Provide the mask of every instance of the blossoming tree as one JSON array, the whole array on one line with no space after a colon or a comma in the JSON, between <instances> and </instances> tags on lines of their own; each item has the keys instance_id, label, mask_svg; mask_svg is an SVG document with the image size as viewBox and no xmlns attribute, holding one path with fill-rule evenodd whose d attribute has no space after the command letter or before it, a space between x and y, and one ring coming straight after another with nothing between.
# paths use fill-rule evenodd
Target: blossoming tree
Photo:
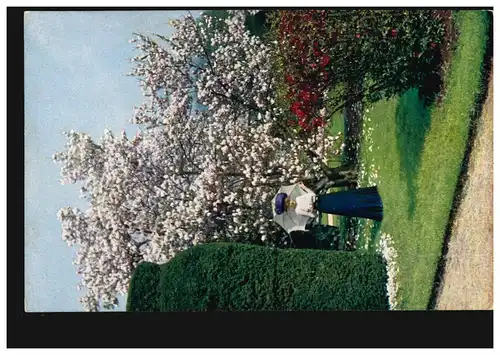
<instances>
[{"instance_id":1,"label":"blossoming tree","mask_svg":"<svg viewBox=\"0 0 500 355\"><path fill-rule=\"evenodd\" d=\"M88 134L71 131L67 135L66 149L54 155L54 160L60 164L63 183L81 183L82 196L89 203L86 211L65 207L59 213L63 239L79 248L75 262L82 282L77 286L86 288L87 295L80 299L86 311L98 311L101 307L110 308L118 304L117 295L126 293L132 271L140 261L166 262L178 252L198 243L221 240L275 244L279 227L272 222L271 200L280 185L302 180L319 179L323 174L326 152L332 147L333 138L324 139L323 128L319 128L310 135L291 139L276 134L276 127L283 113L274 104L274 80L270 65L270 47L244 29L244 12L233 12L232 16L209 34L190 16L172 22L175 31L171 38L158 37L167 43L164 47L150 38L138 34L134 40L140 53L132 60L136 63L131 75L139 78L146 100L137 108L133 121L142 126L142 131L130 140L125 133L115 135L108 131L96 142ZM213 25L209 17L205 24L210 29ZM205 49L209 44L215 50L210 52Z\"/></svg>"}]
</instances>

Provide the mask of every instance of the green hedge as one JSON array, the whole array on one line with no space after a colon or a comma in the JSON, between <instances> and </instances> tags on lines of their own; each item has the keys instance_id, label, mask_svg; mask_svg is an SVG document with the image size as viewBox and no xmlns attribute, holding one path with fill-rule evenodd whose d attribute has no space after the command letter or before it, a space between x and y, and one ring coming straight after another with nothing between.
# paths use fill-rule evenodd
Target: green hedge
<instances>
[{"instance_id":1,"label":"green hedge","mask_svg":"<svg viewBox=\"0 0 500 355\"><path fill-rule=\"evenodd\" d=\"M161 265L145 262L139 265L135 271L130 283L127 301L127 311L156 311L160 309L160 293L158 289L161 272Z\"/></svg>"},{"instance_id":2,"label":"green hedge","mask_svg":"<svg viewBox=\"0 0 500 355\"><path fill-rule=\"evenodd\" d=\"M137 268L132 279L127 307L127 311L222 311L295 310L382 310L388 309L388 300L386 290L386 274L385 263L379 255L360 252L335 252L320 250L273 249L259 246L231 243L214 243L194 247L179 254L169 262L154 269L149 266ZM159 274L156 278L151 275L153 270ZM159 284L153 284L153 280L159 280Z\"/></svg>"}]
</instances>

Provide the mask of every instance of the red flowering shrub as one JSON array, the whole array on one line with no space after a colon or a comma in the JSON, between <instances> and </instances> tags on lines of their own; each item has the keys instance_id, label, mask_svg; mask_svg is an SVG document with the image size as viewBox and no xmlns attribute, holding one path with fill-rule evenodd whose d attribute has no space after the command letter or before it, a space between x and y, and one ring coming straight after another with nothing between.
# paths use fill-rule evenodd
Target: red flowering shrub
<instances>
[{"instance_id":1,"label":"red flowering shrub","mask_svg":"<svg viewBox=\"0 0 500 355\"><path fill-rule=\"evenodd\" d=\"M278 22L277 29L280 49L285 63L285 86L284 91L289 111L294 115L293 119L289 121L297 124L306 131L314 127L325 126L326 119L319 114L319 110L323 105L323 95L328 86L330 76L328 72L332 60L324 47L314 39L326 34L326 10L308 10L306 11L277 11Z\"/></svg>"},{"instance_id":2,"label":"red flowering shrub","mask_svg":"<svg viewBox=\"0 0 500 355\"><path fill-rule=\"evenodd\" d=\"M271 27L270 40L275 44L277 53L276 70L283 80L279 89L279 94L283 107L290 112L291 120L303 129L308 130L325 124L326 118L320 114L320 108L329 107L329 114L342 109L349 101L374 101L400 93L412 87L417 87L422 84L429 70L429 64L445 31L439 18L433 18L431 10L341 10L282 10L272 12L269 17ZM324 99L328 90L328 102Z\"/></svg>"}]
</instances>

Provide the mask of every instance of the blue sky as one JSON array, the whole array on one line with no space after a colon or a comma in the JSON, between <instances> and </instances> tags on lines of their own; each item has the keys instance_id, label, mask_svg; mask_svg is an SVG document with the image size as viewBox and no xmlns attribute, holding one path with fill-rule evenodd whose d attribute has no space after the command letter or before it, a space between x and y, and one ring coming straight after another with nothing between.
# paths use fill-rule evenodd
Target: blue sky
<instances>
[{"instance_id":1,"label":"blue sky","mask_svg":"<svg viewBox=\"0 0 500 355\"><path fill-rule=\"evenodd\" d=\"M137 129L126 122L132 117L134 105L139 105L143 99L136 79L125 75L131 70L130 58L135 55L134 45L128 43L134 31L149 34L153 32L168 36L171 32L167 21L183 13L176 11L87 12L30 12L25 14L25 297L26 310L37 312L82 311L77 298L84 292L75 290L78 279L72 261L75 251L67 246L61 238L61 228L56 216L58 210L65 206L81 206L77 186L60 185L59 167L52 162L52 154L64 148L64 138L61 133L72 129L89 133L94 138L98 138L106 127L118 133L124 127L131 137ZM125 309L123 301L119 310Z\"/></svg>"}]
</instances>

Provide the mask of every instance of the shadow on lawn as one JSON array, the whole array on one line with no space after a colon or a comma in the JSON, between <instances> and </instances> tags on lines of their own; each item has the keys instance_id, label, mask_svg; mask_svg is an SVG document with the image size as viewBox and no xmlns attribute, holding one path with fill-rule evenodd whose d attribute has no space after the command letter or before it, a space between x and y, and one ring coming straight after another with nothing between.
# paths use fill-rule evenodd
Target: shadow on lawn
<instances>
[{"instance_id":1,"label":"shadow on lawn","mask_svg":"<svg viewBox=\"0 0 500 355\"><path fill-rule=\"evenodd\" d=\"M405 93L399 100L396 111L397 145L400 159L401 171L406 181L408 190L408 215L411 217L415 214L417 190L416 180L421 161L421 154L424 144L425 139L430 127L430 113L425 104L425 100L420 100L418 90L414 89Z\"/></svg>"}]
</instances>

